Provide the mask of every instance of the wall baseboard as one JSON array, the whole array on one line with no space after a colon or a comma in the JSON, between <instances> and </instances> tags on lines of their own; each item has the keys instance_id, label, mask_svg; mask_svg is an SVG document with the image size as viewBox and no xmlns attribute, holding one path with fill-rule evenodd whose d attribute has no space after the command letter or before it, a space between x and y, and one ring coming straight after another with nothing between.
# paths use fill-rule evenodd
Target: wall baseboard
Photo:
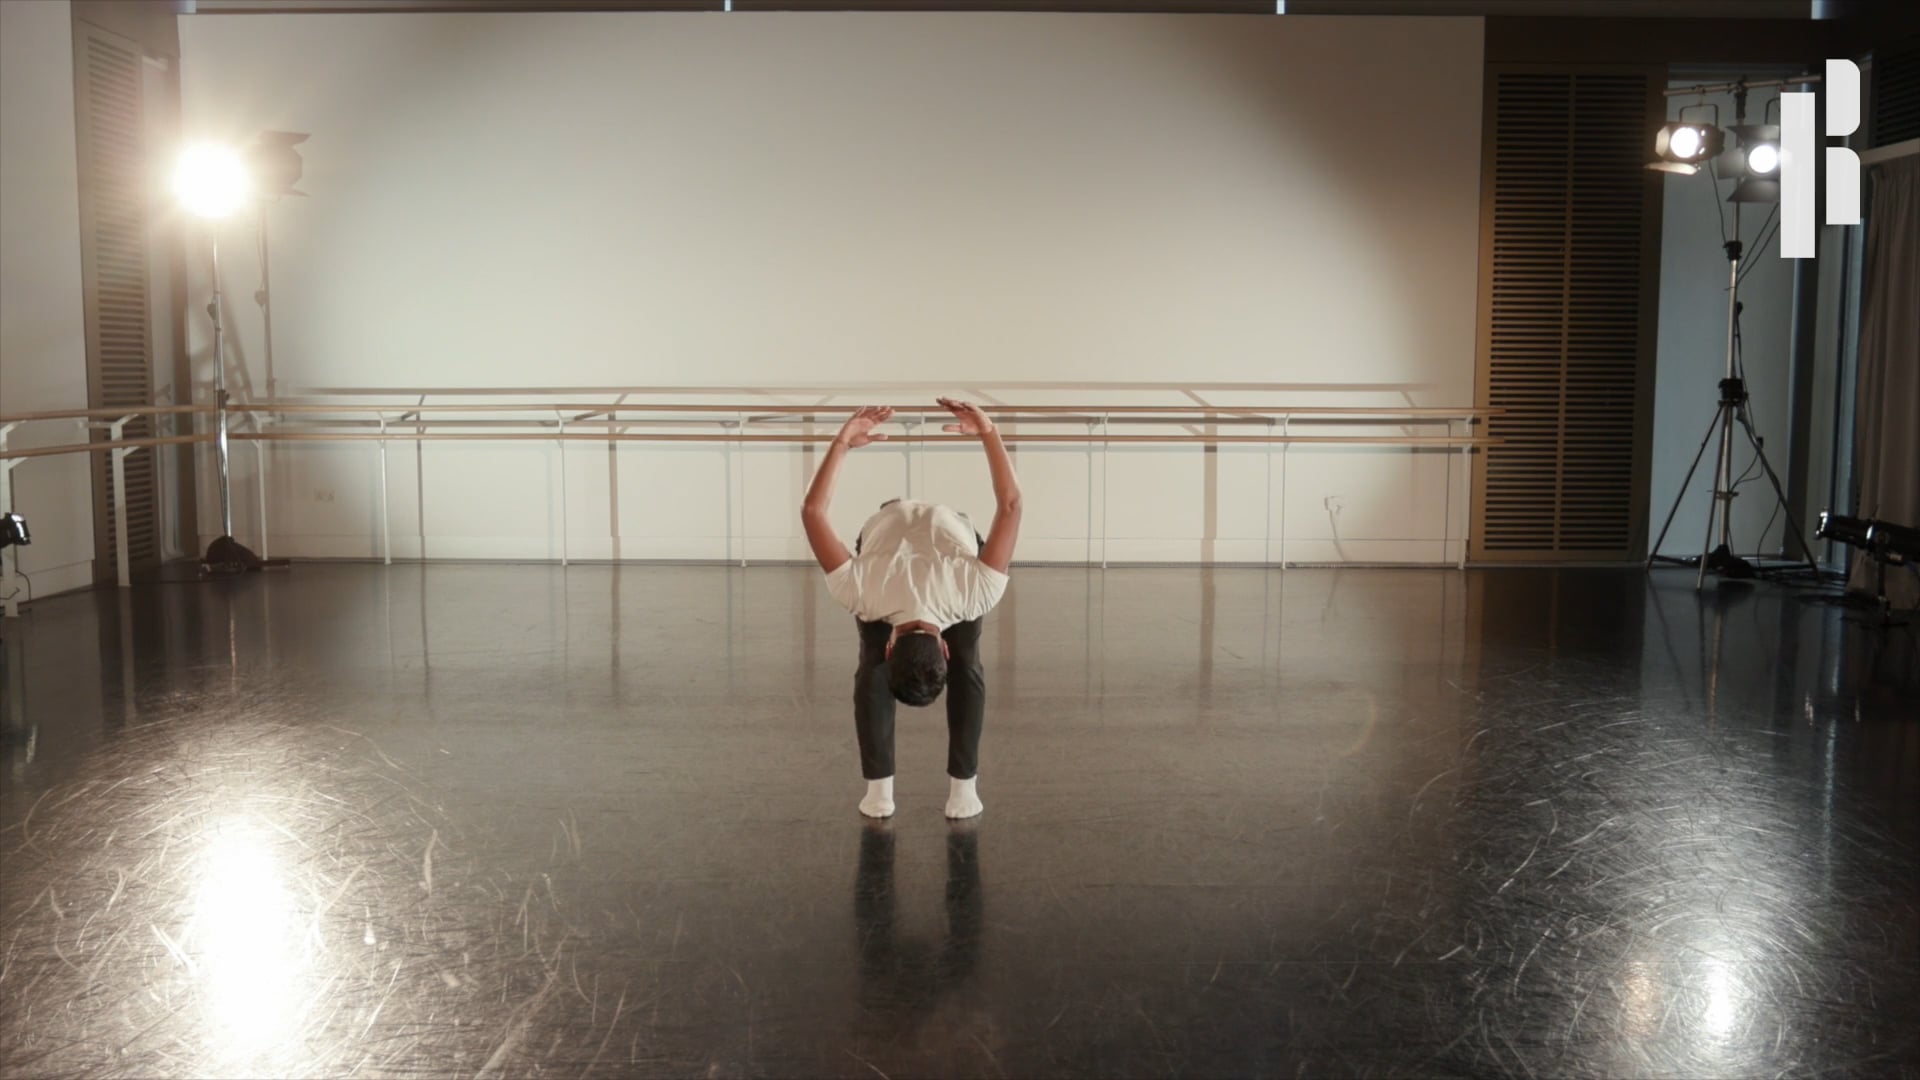
<instances>
[{"instance_id":1,"label":"wall baseboard","mask_svg":"<svg viewBox=\"0 0 1920 1080\"><path fill-rule=\"evenodd\" d=\"M22 604L93 588L93 568L90 560L58 566L31 568L16 576L16 587L21 590L19 599ZM27 583L23 577L31 579L31 587Z\"/></svg>"}]
</instances>

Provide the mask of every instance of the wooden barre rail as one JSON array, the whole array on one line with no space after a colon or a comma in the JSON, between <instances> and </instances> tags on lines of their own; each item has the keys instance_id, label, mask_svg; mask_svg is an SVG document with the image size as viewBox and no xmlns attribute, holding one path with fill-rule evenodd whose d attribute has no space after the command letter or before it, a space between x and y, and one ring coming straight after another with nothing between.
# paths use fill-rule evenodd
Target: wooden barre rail
<instances>
[{"instance_id":1,"label":"wooden barre rail","mask_svg":"<svg viewBox=\"0 0 1920 1080\"><path fill-rule=\"evenodd\" d=\"M727 443L830 443L833 435L767 434L621 433L602 432L510 433L460 432L426 433L391 431L326 433L244 432L229 435L234 441L578 441L600 443L612 441ZM1499 445L1504 441L1493 437L1455 436L1345 436L1293 435L1257 436L1227 435L1033 435L1007 434L1002 437L1006 443L1067 443L1083 445L1141 443L1180 444L1316 444L1433 447L1481 447ZM883 444L908 444L977 442L977 437L961 435L890 435Z\"/></svg>"},{"instance_id":2,"label":"wooden barre rail","mask_svg":"<svg viewBox=\"0 0 1920 1080\"><path fill-rule=\"evenodd\" d=\"M572 412L593 415L635 412L742 414L842 420L854 409L850 406L837 410L820 405L626 403L478 404L331 404L268 401L229 404L229 412L318 413ZM1364 416L1468 419L1496 415L1505 411L1498 408L1475 408L1328 406L1269 407L1177 405L1069 406L1033 406L1003 405L981 406L985 413L1001 415L1063 415L1075 418L1148 414L1225 415L1266 417L1307 416ZM910 415L945 416L950 414L934 405L894 405L895 412Z\"/></svg>"},{"instance_id":3,"label":"wooden barre rail","mask_svg":"<svg viewBox=\"0 0 1920 1080\"><path fill-rule=\"evenodd\" d=\"M386 444L395 441L654 443L719 444L724 447L749 444L817 445L834 441L835 435L810 433L747 433L743 430L708 433L567 430L565 412L587 411L571 421L605 429L623 421L587 419L633 412L732 414L743 420L748 409L718 405L615 405L399 406L331 405L266 402L225 406L155 406L26 413L0 417L0 504L11 503L9 473L21 460L111 450L116 517L120 525L116 542L121 587L129 585L121 464L125 451L218 441L214 433L104 440L16 449L7 446L7 428L28 421L116 419L140 415L172 415L207 412L341 414L377 415L382 430L223 432L229 441L261 443L318 443L373 442L380 444L382 560L392 562L390 522L387 516ZM1471 483L1472 449L1502 445L1503 438L1451 434L1453 419L1473 423L1502 409L1373 408L1332 406L1285 409L1247 409L1210 406L1119 406L1096 410L1065 406L1000 407L988 410L1003 417L1030 415L1053 418L1052 422L1101 420L1101 432L1080 434L1005 434L1008 444L1044 444L1100 447L1103 456L1114 445L1233 445L1270 446L1291 444L1381 448L1390 447L1461 450ZM1111 434L1105 423L1113 413L1145 423L1249 422L1246 418L1281 420L1313 416L1354 420L1369 418L1389 427L1397 420L1447 419L1449 434L1442 436L1391 435L1207 434ZM557 430L430 432L407 428L407 417L430 413L554 413ZM976 442L975 436L914 432L893 435L884 441L908 446ZM808 420L823 415L819 406L760 406L765 419ZM566 454L560 455L562 503L561 565L567 565L565 493ZM259 471L261 551L265 553L267 501L264 468ZM896 410L917 416L945 416L943 411L910 405ZM9 590L3 611L10 617L18 612ZM651 423L699 423L655 417ZM388 414L396 413L398 428L387 428ZM1458 565L1465 567L1464 537ZM635 417L629 422L645 426L647 418ZM1285 540L1282 536L1281 563L1285 566ZM12 570L0 563L10 584ZM1163 422L1159 418L1172 414L1186 414ZM1089 559L1091 564L1091 527L1089 523ZM732 559L731 533L727 558ZM324 418L313 426L328 426Z\"/></svg>"},{"instance_id":4,"label":"wooden barre rail","mask_svg":"<svg viewBox=\"0 0 1920 1080\"><path fill-rule=\"evenodd\" d=\"M173 415L195 413L212 413L218 411L215 405L172 405L166 406L148 405L107 408L95 408L68 410L39 411L11 414L0 414L0 424L63 420L114 419L125 417L152 415Z\"/></svg>"},{"instance_id":5,"label":"wooden barre rail","mask_svg":"<svg viewBox=\"0 0 1920 1080\"><path fill-rule=\"evenodd\" d=\"M126 439L19 449L9 448L0 451L0 459L25 459L81 452L147 448L163 446L213 442L216 437L211 434Z\"/></svg>"},{"instance_id":6,"label":"wooden barre rail","mask_svg":"<svg viewBox=\"0 0 1920 1080\"><path fill-rule=\"evenodd\" d=\"M799 419L845 419L852 409L830 409L824 405L761 405L667 404L663 402L558 402L554 404L468 405L434 404L427 405L296 402L229 402L229 413L501 413L746 413L761 413ZM1072 417L1098 417L1160 413L1228 417L1425 417L1463 419L1498 416L1506 409L1445 409L1428 405L1152 405L981 405L981 410L1000 415L1068 415ZM28 423L32 421L72 421L220 411L218 405L124 405L115 409L61 409L0 415L0 423ZM948 412L932 405L891 405L899 414L944 417Z\"/></svg>"},{"instance_id":7,"label":"wooden barre rail","mask_svg":"<svg viewBox=\"0 0 1920 1080\"><path fill-rule=\"evenodd\" d=\"M381 432L233 432L228 437L234 442L451 441L552 441L693 443L816 444L832 442L832 435L766 434L621 433L602 432L508 433L391 431ZM1058 435L1008 434L1002 437L1008 444L1133 444L1268 445L1281 444L1466 448L1502 445L1501 438L1476 436L1184 435ZM115 440L0 450L0 459L25 459L78 453L215 442L213 434L193 435ZM977 441L970 435L900 435L884 441L890 444L964 443Z\"/></svg>"},{"instance_id":8,"label":"wooden barre rail","mask_svg":"<svg viewBox=\"0 0 1920 1080\"><path fill-rule=\"evenodd\" d=\"M672 416L623 417L596 414L590 416L528 417L356 416L280 416L273 419L275 429L330 431L357 428L423 430L438 428L466 430L483 428L533 430L604 428L624 429L686 427L733 430L788 430L806 427L814 433L836 429L843 418L835 418L831 424L786 417L745 417L739 420L699 416ZM995 417L1006 433L1016 424L1030 426L1078 427L1104 424L1195 428L1202 426L1282 429L1292 424L1301 427L1406 427L1461 423L1474 426L1474 420L1449 419L1354 417L1129 416L1108 418L1089 416L1039 418L1001 415ZM906 424L911 429L937 430L953 418L949 415Z\"/></svg>"},{"instance_id":9,"label":"wooden barre rail","mask_svg":"<svg viewBox=\"0 0 1920 1080\"><path fill-rule=\"evenodd\" d=\"M638 413L737 415L752 421L839 422L851 409L835 410L816 405L626 403L400 404L260 401L228 403L227 413L309 414L412 415L459 413L573 413L575 419ZM1325 417L1395 420L1477 420L1505 412L1498 408L1376 407L1354 406L1211 406L1175 405L1059 406L983 405L984 412L1004 417L1031 416L1085 422L1108 417L1137 418L1163 415L1173 417L1168 422L1191 422L1198 417L1228 417L1248 419L1275 419ZM205 405L149 405L0 414L0 424L217 413L219 406ZM898 405L895 413L920 417L949 415L935 406Z\"/></svg>"},{"instance_id":10,"label":"wooden barre rail","mask_svg":"<svg viewBox=\"0 0 1920 1080\"><path fill-rule=\"evenodd\" d=\"M1395 425L1478 423L1486 418L1461 412L1441 411L1430 414L1357 409L1336 411L1329 409L1309 413L1290 410L1271 412L1216 411L1203 414L1180 414L1171 410L1157 409L1108 414L1098 411L1054 413L990 410L996 420L1008 423L1053 424L1083 423L1184 424L1277 424L1290 421L1304 423L1343 423ZM743 417L749 424L840 424L846 414L808 414L750 414ZM932 424L951 419L951 413L908 413ZM595 413L571 417L570 422L639 423L626 419L594 420Z\"/></svg>"}]
</instances>

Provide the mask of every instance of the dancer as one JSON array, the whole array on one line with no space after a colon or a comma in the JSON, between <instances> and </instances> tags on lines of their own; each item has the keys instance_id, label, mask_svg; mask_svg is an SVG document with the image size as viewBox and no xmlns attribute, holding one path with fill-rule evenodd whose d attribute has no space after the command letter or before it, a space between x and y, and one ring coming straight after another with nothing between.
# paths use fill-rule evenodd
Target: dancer
<instances>
[{"instance_id":1,"label":"dancer","mask_svg":"<svg viewBox=\"0 0 1920 1080\"><path fill-rule=\"evenodd\" d=\"M978 748L984 721L985 685L979 654L981 619L1003 596L1021 519L1021 496L1011 460L995 427L981 410L966 402L941 397L938 402L957 418L944 431L980 437L986 452L996 498L996 513L987 537L982 539L965 516L941 504L895 499L866 521L851 553L832 529L829 512L835 480L847 452L887 438L874 430L893 416L890 407L863 407L850 418L833 441L805 497L801 516L811 549L826 575L829 593L856 616L861 654L855 680L855 720L867 793L859 805L861 813L878 819L893 815L895 704L927 706L946 689L949 736L947 817L971 818L985 809L977 793Z\"/></svg>"}]
</instances>

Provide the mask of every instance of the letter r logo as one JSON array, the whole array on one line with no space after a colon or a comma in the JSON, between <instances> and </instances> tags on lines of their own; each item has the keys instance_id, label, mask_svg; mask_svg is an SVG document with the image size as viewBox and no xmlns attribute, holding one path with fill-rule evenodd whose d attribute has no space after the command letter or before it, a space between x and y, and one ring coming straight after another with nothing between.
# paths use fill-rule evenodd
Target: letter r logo
<instances>
[{"instance_id":1,"label":"letter r logo","mask_svg":"<svg viewBox=\"0 0 1920 1080\"><path fill-rule=\"evenodd\" d=\"M1780 256L1784 258L1809 258L1815 256L1816 240L1813 207L1816 176L1814 94L1806 92L1781 94L1781 207L1782 223ZM1824 153L1827 185L1825 223L1833 226L1860 223L1860 161L1852 149L1828 145ZM1858 67L1851 60L1827 59L1824 78L1827 137L1834 138L1852 134L1860 123L1860 83Z\"/></svg>"}]
</instances>

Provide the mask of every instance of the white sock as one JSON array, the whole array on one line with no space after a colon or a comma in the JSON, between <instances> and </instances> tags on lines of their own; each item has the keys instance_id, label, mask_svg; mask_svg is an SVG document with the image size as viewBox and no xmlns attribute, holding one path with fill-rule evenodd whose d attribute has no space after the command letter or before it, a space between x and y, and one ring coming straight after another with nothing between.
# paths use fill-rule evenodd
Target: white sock
<instances>
[{"instance_id":1,"label":"white sock","mask_svg":"<svg viewBox=\"0 0 1920 1080\"><path fill-rule=\"evenodd\" d=\"M859 810L863 815L873 818L884 818L892 816L896 810L893 795L893 776L881 779L867 781L867 794L859 804Z\"/></svg>"},{"instance_id":2,"label":"white sock","mask_svg":"<svg viewBox=\"0 0 1920 1080\"><path fill-rule=\"evenodd\" d=\"M977 777L963 780L950 778L950 792L945 809L945 815L950 819L963 819L979 815L985 809L976 791Z\"/></svg>"}]
</instances>

